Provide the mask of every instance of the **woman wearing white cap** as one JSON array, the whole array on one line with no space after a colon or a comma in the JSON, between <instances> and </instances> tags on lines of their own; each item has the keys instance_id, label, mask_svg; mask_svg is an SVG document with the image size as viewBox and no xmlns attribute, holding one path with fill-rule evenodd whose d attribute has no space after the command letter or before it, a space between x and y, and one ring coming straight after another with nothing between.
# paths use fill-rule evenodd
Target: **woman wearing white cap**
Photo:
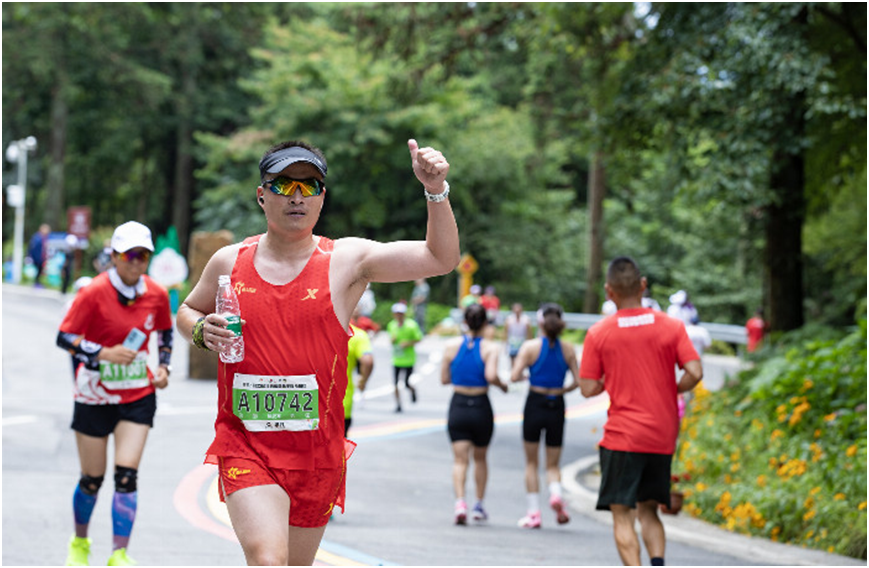
<instances>
[{"instance_id":1,"label":"woman wearing white cap","mask_svg":"<svg viewBox=\"0 0 869 568\"><path fill-rule=\"evenodd\" d=\"M693 320L698 319L698 313L696 308L690 300L687 291L680 290L669 297L670 303L666 314L680 320L687 326L691 324Z\"/></svg>"},{"instance_id":2,"label":"woman wearing white cap","mask_svg":"<svg viewBox=\"0 0 869 568\"><path fill-rule=\"evenodd\" d=\"M168 292L145 274L154 248L150 230L140 223L130 221L116 228L111 241L114 267L99 275L79 291L60 326L56 344L71 353L75 361L74 408L72 427L75 431L81 467L81 476L73 496L75 532L69 546L67 565L88 565L91 539L87 538L90 518L107 469L107 450L109 434L114 434L115 447L114 494L112 503L113 551L107 565L131 565L132 561L126 553L137 508L137 472L156 409L156 388L167 387L172 349L172 322ZM147 366L150 332L158 333L159 365L155 373Z\"/></svg>"}]
</instances>

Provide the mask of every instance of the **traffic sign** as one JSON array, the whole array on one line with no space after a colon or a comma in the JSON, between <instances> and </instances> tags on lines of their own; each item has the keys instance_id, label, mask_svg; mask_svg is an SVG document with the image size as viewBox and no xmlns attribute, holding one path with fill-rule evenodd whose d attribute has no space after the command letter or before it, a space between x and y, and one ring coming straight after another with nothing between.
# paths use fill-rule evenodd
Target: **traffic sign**
<instances>
[{"instance_id":1,"label":"traffic sign","mask_svg":"<svg viewBox=\"0 0 869 568\"><path fill-rule=\"evenodd\" d=\"M469 275L475 273L478 269L478 264L472 255L466 253L461 257L460 262L457 269L460 273L464 275Z\"/></svg>"}]
</instances>

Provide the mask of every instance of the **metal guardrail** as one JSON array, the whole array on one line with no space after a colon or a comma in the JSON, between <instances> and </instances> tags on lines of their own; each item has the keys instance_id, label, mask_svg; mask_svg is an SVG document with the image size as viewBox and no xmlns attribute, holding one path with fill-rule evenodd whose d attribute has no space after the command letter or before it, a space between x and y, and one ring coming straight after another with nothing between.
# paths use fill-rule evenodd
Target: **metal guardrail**
<instances>
[{"instance_id":1,"label":"metal guardrail","mask_svg":"<svg viewBox=\"0 0 869 568\"><path fill-rule=\"evenodd\" d=\"M706 322L699 322L700 326L708 330L712 339L734 344L747 344L747 336L745 326ZM563 317L569 329L581 329L586 330L605 316L598 314L572 313L565 313ZM455 308L450 311L450 317L455 321L460 323L463 319L463 310ZM509 311L500 311L497 320L498 324L502 325ZM525 315L536 325L536 312L526 311Z\"/></svg>"},{"instance_id":2,"label":"metal guardrail","mask_svg":"<svg viewBox=\"0 0 869 568\"><path fill-rule=\"evenodd\" d=\"M727 324L700 322L700 326L706 328L710 333L711 337L728 343L739 344L747 344L747 333L744 326Z\"/></svg>"}]
</instances>

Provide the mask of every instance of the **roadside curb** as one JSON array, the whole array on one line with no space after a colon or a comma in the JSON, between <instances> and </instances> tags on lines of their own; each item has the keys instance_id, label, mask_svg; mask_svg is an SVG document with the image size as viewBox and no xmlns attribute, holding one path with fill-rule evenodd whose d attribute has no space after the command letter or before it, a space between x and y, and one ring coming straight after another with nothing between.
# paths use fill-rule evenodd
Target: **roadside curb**
<instances>
[{"instance_id":1,"label":"roadside curb","mask_svg":"<svg viewBox=\"0 0 869 568\"><path fill-rule=\"evenodd\" d=\"M776 565L821 566L837 565L866 566L865 562L849 557L787 544L773 542L766 539L734 533L686 515L661 515L668 540L678 541L718 553L730 555L747 560L748 564L765 563ZM595 454L562 467L562 484L567 494L566 499L574 510L604 524L612 525L611 515L605 511L596 511L597 491L590 489L599 483L599 473L595 472L599 458Z\"/></svg>"},{"instance_id":2,"label":"roadside curb","mask_svg":"<svg viewBox=\"0 0 869 568\"><path fill-rule=\"evenodd\" d=\"M2 282L2 289L3 293L11 292L11 293L23 295L31 297L39 297L53 299L62 302L68 297L72 297L71 294L64 295L60 291L49 288L37 288L31 285L14 284L9 282Z\"/></svg>"}]
</instances>

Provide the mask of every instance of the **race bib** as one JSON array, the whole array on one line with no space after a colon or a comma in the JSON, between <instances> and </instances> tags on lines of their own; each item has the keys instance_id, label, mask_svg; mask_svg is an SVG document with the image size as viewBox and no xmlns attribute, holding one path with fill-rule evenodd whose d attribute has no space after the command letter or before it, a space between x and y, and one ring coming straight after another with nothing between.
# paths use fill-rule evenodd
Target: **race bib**
<instances>
[{"instance_id":1,"label":"race bib","mask_svg":"<svg viewBox=\"0 0 869 568\"><path fill-rule=\"evenodd\" d=\"M100 361L100 379L105 387L109 389L118 390L135 389L149 386L150 382L148 378L147 357L147 352L139 351L132 363L128 365L117 364L104 361Z\"/></svg>"},{"instance_id":2,"label":"race bib","mask_svg":"<svg viewBox=\"0 0 869 568\"><path fill-rule=\"evenodd\" d=\"M255 432L280 431L308 431L318 429L319 423L318 385L315 374L296 376L265 376L236 373L233 380L233 412L241 420L248 431Z\"/></svg>"}]
</instances>

